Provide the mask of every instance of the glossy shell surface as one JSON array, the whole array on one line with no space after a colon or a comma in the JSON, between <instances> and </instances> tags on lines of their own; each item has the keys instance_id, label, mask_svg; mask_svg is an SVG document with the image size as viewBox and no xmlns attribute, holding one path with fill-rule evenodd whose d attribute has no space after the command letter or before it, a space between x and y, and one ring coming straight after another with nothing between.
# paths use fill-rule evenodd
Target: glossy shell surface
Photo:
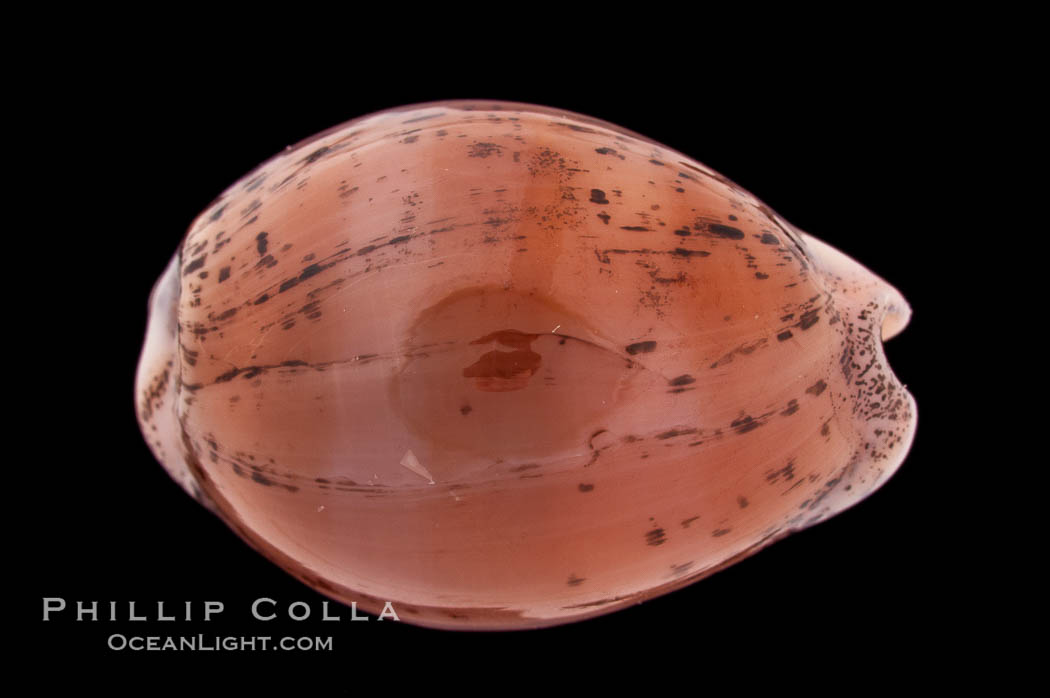
<instances>
[{"instance_id":1,"label":"glossy shell surface","mask_svg":"<svg viewBox=\"0 0 1050 698\"><path fill-rule=\"evenodd\" d=\"M606 612L681 587L852 505L886 481L903 460L915 430L915 403L887 366L880 343L904 327L911 310L897 291L851 259L785 222L751 194L689 157L611 124L552 109L512 103L451 102L399 108L351 121L286 150L234 184L195 221L154 291L135 393L139 422L156 456L178 482L266 556L324 594L377 613L389 600L403 621L445 628L526 628L563 623Z\"/></svg>"}]
</instances>

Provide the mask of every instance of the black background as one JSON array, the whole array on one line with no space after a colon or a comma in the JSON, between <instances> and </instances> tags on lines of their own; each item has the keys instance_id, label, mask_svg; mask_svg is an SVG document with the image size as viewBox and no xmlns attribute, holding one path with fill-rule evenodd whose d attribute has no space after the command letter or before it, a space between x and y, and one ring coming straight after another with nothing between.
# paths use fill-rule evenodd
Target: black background
<instances>
[{"instance_id":1,"label":"black background","mask_svg":"<svg viewBox=\"0 0 1050 698\"><path fill-rule=\"evenodd\" d=\"M259 53L193 61L191 44L174 63L133 50L70 52L65 70L39 81L27 109L43 135L26 138L40 168L31 187L38 223L20 236L37 254L20 272L50 295L16 311L46 313L38 340L20 350L36 368L16 377L31 387L25 412L14 420L36 446L22 499L27 593L18 605L34 638L25 649L72 667L86 684L124 671L264 664L268 672L306 665L356 681L379 674L411 682L432 671L442 676L514 669L527 675L562 661L579 673L713 671L733 663L785 661L810 676L837 662L869 667L924 654L927 647L961 644L982 604L965 599L966 575L952 543L955 515L948 483L969 458L947 409L958 361L944 354L944 345L956 332L945 313L944 237L954 234L939 202L956 118L947 93L955 76L949 60L912 48L907 34L803 51L773 48L647 45L625 57L615 48L590 47L541 59L493 44L481 53L410 47L326 65L305 50L275 63ZM602 118L653 138L718 170L762 199L788 220L850 254L899 288L914 308L913 322L886 347L890 364L919 402L917 441L899 473L862 504L686 589L604 617L548 630L496 634L442 632L389 622L321 623L319 596L255 553L167 478L139 434L133 410L134 371L145 326L147 296L193 218L227 186L279 150L332 125L383 108L446 98L504 99L554 106ZM334 635L333 653L251 655L112 652L105 645L113 632L155 634ZM227 611L213 623L140 623L39 621L44 596L140 604L224 601ZM248 615L252 599L310 602L314 619L259 624Z\"/></svg>"}]
</instances>

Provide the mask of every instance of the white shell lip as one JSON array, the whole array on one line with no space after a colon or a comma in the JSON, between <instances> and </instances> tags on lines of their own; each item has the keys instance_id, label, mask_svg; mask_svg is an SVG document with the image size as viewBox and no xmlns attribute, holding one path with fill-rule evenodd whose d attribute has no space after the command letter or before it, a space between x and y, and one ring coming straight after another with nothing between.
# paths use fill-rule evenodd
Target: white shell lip
<instances>
[{"instance_id":1,"label":"white shell lip","mask_svg":"<svg viewBox=\"0 0 1050 698\"><path fill-rule=\"evenodd\" d=\"M866 267L836 248L809 234L792 227L806 247L806 253L816 269L825 277L838 304L853 307L852 313L859 313L867 306L874 304L877 308L872 318L872 327L880 328L879 336L872 342L870 348L876 354L879 365L887 372L891 381L900 386L901 397L906 401L909 418L904 424L902 438L893 458L884 464L884 468L875 484L860 498L866 498L882 487L902 465L913 444L917 425L917 403L905 384L899 380L886 356L883 344L902 332L909 323L912 315L912 308L900 291ZM856 432L862 441L875 441L880 423L863 423L854 421ZM854 501L843 504L840 510L854 506Z\"/></svg>"},{"instance_id":2,"label":"white shell lip","mask_svg":"<svg viewBox=\"0 0 1050 698\"><path fill-rule=\"evenodd\" d=\"M158 461L173 480L192 497L214 512L215 506L201 489L186 463L183 454L181 426L176 413L177 398L179 390L181 363L173 348L178 344L178 305L181 286L179 275L180 255L175 254L152 288L148 305L149 317L143 347L137 367L135 382L135 409L141 425L150 424L150 432L144 432L148 446Z\"/></svg>"}]
</instances>

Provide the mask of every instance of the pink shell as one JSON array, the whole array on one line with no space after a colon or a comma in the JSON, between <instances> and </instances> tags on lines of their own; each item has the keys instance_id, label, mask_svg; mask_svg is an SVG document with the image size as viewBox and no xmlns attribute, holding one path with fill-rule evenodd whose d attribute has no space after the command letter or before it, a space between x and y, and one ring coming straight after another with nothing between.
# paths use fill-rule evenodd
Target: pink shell
<instances>
[{"instance_id":1,"label":"pink shell","mask_svg":"<svg viewBox=\"0 0 1050 698\"><path fill-rule=\"evenodd\" d=\"M264 554L316 590L377 613L390 600L403 621L449 628L526 628L563 623L611 611L690 583L857 502L884 482L902 462L914 435L915 402L889 370L880 344L905 326L911 310L897 291L851 259L784 221L751 194L694 160L624 129L580 115L530 105L452 102L392 109L338 126L278 155L232 186L195 221L151 298L151 321L138 372L138 416L151 448L173 477Z\"/></svg>"}]
</instances>

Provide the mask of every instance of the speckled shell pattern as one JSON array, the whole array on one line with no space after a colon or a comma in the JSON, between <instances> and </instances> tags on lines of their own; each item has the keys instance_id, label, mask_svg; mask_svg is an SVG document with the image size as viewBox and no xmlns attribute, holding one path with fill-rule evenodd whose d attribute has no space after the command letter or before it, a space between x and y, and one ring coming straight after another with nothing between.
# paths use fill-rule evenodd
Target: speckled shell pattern
<instances>
[{"instance_id":1,"label":"speckled shell pattern","mask_svg":"<svg viewBox=\"0 0 1050 698\"><path fill-rule=\"evenodd\" d=\"M881 342L904 328L911 310L896 290L842 253L791 226L751 194L691 158L609 123L553 109L513 103L451 102L403 107L354 120L287 149L233 185L193 222L174 259L155 286L136 388L137 415L152 450L174 479L267 557L321 593L376 613L389 600L403 621L441 628L508 629L555 625L601 614L689 584L860 501L894 474L909 448L915 427L916 405L886 364Z\"/></svg>"}]
</instances>

